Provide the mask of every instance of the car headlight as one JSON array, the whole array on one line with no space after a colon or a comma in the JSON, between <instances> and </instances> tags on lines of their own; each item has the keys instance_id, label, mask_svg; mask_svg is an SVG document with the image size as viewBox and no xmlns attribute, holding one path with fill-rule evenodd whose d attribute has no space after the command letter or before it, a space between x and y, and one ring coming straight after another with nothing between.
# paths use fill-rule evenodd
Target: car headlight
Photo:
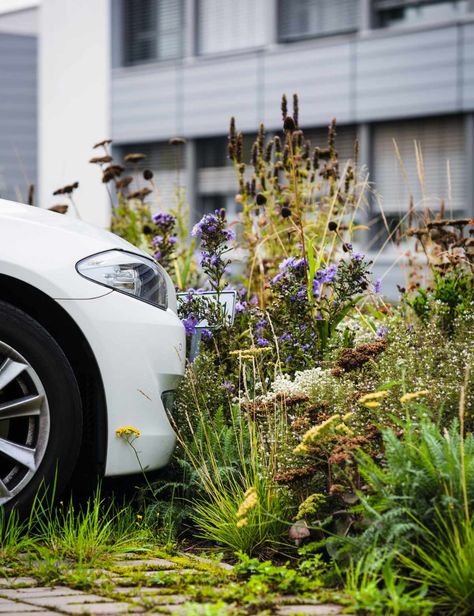
<instances>
[{"instance_id":1,"label":"car headlight","mask_svg":"<svg viewBox=\"0 0 474 616\"><path fill-rule=\"evenodd\" d=\"M77 271L86 278L114 290L130 295L164 309L168 307L167 286L164 270L158 264L151 260L136 254L118 250L112 250L96 254L79 261L76 266Z\"/></svg>"}]
</instances>

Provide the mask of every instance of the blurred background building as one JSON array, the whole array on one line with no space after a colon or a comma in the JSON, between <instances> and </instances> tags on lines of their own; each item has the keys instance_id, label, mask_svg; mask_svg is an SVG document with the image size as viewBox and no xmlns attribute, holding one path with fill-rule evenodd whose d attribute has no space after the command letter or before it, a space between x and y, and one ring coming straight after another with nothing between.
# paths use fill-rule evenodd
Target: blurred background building
<instances>
[{"instance_id":1,"label":"blurred background building","mask_svg":"<svg viewBox=\"0 0 474 616\"><path fill-rule=\"evenodd\" d=\"M389 224L406 211L410 193L418 207L438 208L442 198L450 211L474 213L474 0L80 0L0 1L0 79L9 85L0 98L0 194L11 198L26 194L25 180L38 181L41 206L52 205L51 191L65 183L80 180L77 201L85 219L105 226L110 208L96 168L88 164L93 143L110 136L118 153L135 150L148 155L147 166L154 169L163 208L172 197L177 157L181 176L195 215L221 206L233 212L236 182L225 152L229 116L235 115L238 128L251 138L262 120L269 131L281 129L280 94L300 94L300 124L315 144L324 144L326 127L333 115L338 119L338 150L343 160L351 158L354 140L359 139L361 160L370 171L370 179L381 198ZM38 36L38 142L39 164L36 172L35 133L35 38L32 33ZM179 157L167 141L176 135L188 140ZM371 241L376 247L380 224L371 226ZM379 216L377 199L372 199L372 220ZM388 250L382 260L384 268L393 256ZM417 159L415 143L419 144L424 160Z\"/></svg>"}]
</instances>

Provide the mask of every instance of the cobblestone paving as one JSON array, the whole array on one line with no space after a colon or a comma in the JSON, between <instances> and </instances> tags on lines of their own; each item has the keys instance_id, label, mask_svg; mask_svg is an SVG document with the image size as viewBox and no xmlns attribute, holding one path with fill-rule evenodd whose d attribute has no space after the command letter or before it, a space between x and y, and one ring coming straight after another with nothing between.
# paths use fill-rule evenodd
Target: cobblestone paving
<instances>
[{"instance_id":1,"label":"cobblestone paving","mask_svg":"<svg viewBox=\"0 0 474 616\"><path fill-rule=\"evenodd\" d=\"M162 558L129 558L115 562L109 569L97 571L92 583L92 589L82 590L60 585L48 586L41 585L33 576L14 576L12 572L0 572L5 577L0 577L0 616L10 615L81 614L97 615L132 613L142 613L175 614L182 616L206 614L210 603L203 603L201 607L193 595L174 592L168 580L188 577L205 581L211 570L206 572L206 559L192 558L169 560ZM273 607L261 613L279 616L328 616L342 613L343 607L332 604L321 604L296 597L279 597ZM231 604L216 611L212 611L213 616L218 613L223 615L235 613ZM224 563L212 564L213 569L219 568L222 572L231 571L232 567ZM191 567L194 561L196 568ZM183 569L183 561L187 563Z\"/></svg>"}]
</instances>

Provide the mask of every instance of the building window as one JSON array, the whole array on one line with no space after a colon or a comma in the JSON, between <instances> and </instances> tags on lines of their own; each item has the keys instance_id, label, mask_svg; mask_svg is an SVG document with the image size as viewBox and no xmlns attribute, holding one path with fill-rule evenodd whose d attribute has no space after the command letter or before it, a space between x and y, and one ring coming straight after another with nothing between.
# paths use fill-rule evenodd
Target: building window
<instances>
[{"instance_id":1,"label":"building window","mask_svg":"<svg viewBox=\"0 0 474 616\"><path fill-rule=\"evenodd\" d=\"M379 27L387 27L403 25L414 25L425 22L430 22L447 20L457 18L469 12L469 8L470 0L376 0L375 3L376 22Z\"/></svg>"},{"instance_id":2,"label":"building window","mask_svg":"<svg viewBox=\"0 0 474 616\"><path fill-rule=\"evenodd\" d=\"M279 12L278 19L279 40L284 41L289 41L318 36L358 30L359 20L359 0L279 0L278 8Z\"/></svg>"},{"instance_id":3,"label":"building window","mask_svg":"<svg viewBox=\"0 0 474 616\"><path fill-rule=\"evenodd\" d=\"M234 1L212 0L198 0L197 9L197 21L198 27L197 42L198 54L205 54L218 53L262 46L266 43L266 23L268 19L265 2L261 0L240 0Z\"/></svg>"},{"instance_id":4,"label":"building window","mask_svg":"<svg viewBox=\"0 0 474 616\"><path fill-rule=\"evenodd\" d=\"M464 135L462 118L457 116L379 124L374 129L374 169L375 187L381 206L374 204L373 213L377 216L381 207L387 216L392 217L397 215L402 218L407 214L410 198L413 199L415 212L422 214L426 208L434 213L439 211L443 201L447 217L467 209L467 166L465 156Z\"/></svg>"},{"instance_id":5,"label":"building window","mask_svg":"<svg viewBox=\"0 0 474 616\"><path fill-rule=\"evenodd\" d=\"M183 0L123 0L124 50L124 61L126 65L132 65L155 61L173 60L179 58L183 55Z\"/></svg>"}]
</instances>

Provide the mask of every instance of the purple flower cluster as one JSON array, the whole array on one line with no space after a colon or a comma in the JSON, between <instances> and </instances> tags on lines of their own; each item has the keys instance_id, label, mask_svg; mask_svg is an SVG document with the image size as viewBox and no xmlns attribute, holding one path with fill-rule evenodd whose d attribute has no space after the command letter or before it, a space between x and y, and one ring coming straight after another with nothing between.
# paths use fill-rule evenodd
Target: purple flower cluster
<instances>
[{"instance_id":1,"label":"purple flower cluster","mask_svg":"<svg viewBox=\"0 0 474 616\"><path fill-rule=\"evenodd\" d=\"M201 242L205 245L218 245L235 240L235 231L226 228L225 212L222 210L215 210L214 214L205 214L199 222L192 228L192 236L201 239Z\"/></svg>"},{"instance_id":2,"label":"purple flower cluster","mask_svg":"<svg viewBox=\"0 0 474 616\"><path fill-rule=\"evenodd\" d=\"M176 218L172 215L166 212L161 211L153 215L152 219L154 224L153 231L153 237L151 244L154 251L154 255L155 259L161 262L165 267L169 266L172 258L175 246L178 241L175 232Z\"/></svg>"},{"instance_id":3,"label":"purple flower cluster","mask_svg":"<svg viewBox=\"0 0 474 616\"><path fill-rule=\"evenodd\" d=\"M258 300L257 296L253 296L248 300L246 299L248 292L245 287L241 287L236 294L238 298L235 307L235 313L243 313L248 311L253 308L255 308L258 304Z\"/></svg>"},{"instance_id":4,"label":"purple flower cluster","mask_svg":"<svg viewBox=\"0 0 474 616\"><path fill-rule=\"evenodd\" d=\"M227 260L223 259L223 255L230 250L227 243L235 239L235 234L233 230L227 228L227 223L224 210L217 210L213 213L205 214L199 222L193 227L192 236L200 239L201 243L201 253L200 262L202 267L208 278L211 288L217 291L221 289L221 282L227 266L230 262Z\"/></svg>"}]
</instances>

